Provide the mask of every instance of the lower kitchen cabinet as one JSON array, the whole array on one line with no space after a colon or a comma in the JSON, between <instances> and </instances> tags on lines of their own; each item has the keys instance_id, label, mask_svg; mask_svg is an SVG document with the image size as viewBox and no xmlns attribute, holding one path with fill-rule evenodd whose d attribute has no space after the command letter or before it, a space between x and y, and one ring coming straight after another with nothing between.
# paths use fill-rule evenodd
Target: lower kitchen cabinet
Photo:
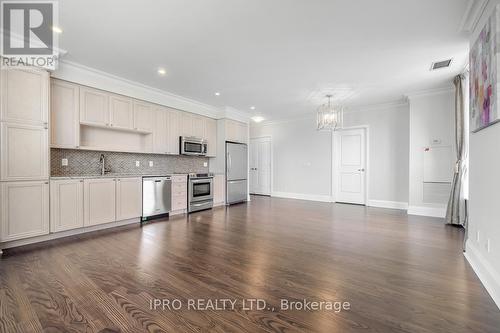
<instances>
[{"instance_id":1,"label":"lower kitchen cabinet","mask_svg":"<svg viewBox=\"0 0 500 333\"><path fill-rule=\"evenodd\" d=\"M176 215L174 214L185 213L187 210L187 175L175 175L171 177L172 181L172 194L171 211L170 215Z\"/></svg>"},{"instance_id":2,"label":"lower kitchen cabinet","mask_svg":"<svg viewBox=\"0 0 500 333\"><path fill-rule=\"evenodd\" d=\"M142 177L136 178L118 178L116 181L116 219L117 221L140 217L142 214Z\"/></svg>"},{"instance_id":3,"label":"lower kitchen cabinet","mask_svg":"<svg viewBox=\"0 0 500 333\"><path fill-rule=\"evenodd\" d=\"M109 178L103 179L84 179L84 226L90 226L113 222L116 220L116 198L115 179Z\"/></svg>"},{"instance_id":4,"label":"lower kitchen cabinet","mask_svg":"<svg viewBox=\"0 0 500 333\"><path fill-rule=\"evenodd\" d=\"M221 174L214 176L214 186L213 184L214 192L213 190L214 196L213 198L214 202L214 206L224 205L225 203L225 176Z\"/></svg>"},{"instance_id":5,"label":"lower kitchen cabinet","mask_svg":"<svg viewBox=\"0 0 500 333\"><path fill-rule=\"evenodd\" d=\"M19 182L4 182L0 184L0 241L3 242L17 240L37 236L49 234L49 186L48 181L21 181Z\"/></svg>"},{"instance_id":6,"label":"lower kitchen cabinet","mask_svg":"<svg viewBox=\"0 0 500 333\"><path fill-rule=\"evenodd\" d=\"M70 180L55 180L51 181L50 198L50 232L57 232L84 227L84 191L83 180L78 180L72 179Z\"/></svg>"}]
</instances>

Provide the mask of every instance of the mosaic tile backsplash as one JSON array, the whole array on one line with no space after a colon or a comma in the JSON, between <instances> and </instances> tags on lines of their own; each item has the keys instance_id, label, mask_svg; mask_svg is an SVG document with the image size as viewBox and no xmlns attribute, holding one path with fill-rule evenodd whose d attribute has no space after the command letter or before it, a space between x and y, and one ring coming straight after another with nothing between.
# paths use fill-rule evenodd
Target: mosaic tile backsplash
<instances>
[{"instance_id":1,"label":"mosaic tile backsplash","mask_svg":"<svg viewBox=\"0 0 500 333\"><path fill-rule=\"evenodd\" d=\"M155 154L146 154L113 152L91 151L67 149L59 149L53 148L51 151L51 176L75 176L96 175L100 174L100 155L104 154L106 161L106 166L112 174L143 175L157 175L175 173L208 173L208 167L204 167L204 161L208 166L209 159L204 157L195 157ZM68 166L62 166L62 158L68 159ZM140 161L140 166L136 168L136 161ZM153 161L153 167L149 167L149 161Z\"/></svg>"}]
</instances>

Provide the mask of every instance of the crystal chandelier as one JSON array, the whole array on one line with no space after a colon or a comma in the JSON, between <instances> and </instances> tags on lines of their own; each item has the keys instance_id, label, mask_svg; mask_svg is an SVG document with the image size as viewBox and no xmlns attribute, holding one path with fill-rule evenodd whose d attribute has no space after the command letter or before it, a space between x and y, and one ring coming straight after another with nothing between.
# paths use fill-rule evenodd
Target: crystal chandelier
<instances>
[{"instance_id":1,"label":"crystal chandelier","mask_svg":"<svg viewBox=\"0 0 500 333\"><path fill-rule=\"evenodd\" d=\"M332 106L331 101L332 95L325 95L328 99L328 103L320 106L317 111L317 130L334 130L332 131L338 130L342 128L343 116L343 111L342 107L338 106Z\"/></svg>"}]
</instances>

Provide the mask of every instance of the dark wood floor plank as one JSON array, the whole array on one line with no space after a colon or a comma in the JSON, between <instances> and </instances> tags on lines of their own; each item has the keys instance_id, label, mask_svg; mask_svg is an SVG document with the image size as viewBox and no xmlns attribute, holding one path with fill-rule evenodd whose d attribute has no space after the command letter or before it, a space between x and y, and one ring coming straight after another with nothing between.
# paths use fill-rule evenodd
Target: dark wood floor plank
<instances>
[{"instance_id":1,"label":"dark wood floor plank","mask_svg":"<svg viewBox=\"0 0 500 333\"><path fill-rule=\"evenodd\" d=\"M402 211L262 197L254 197L250 203L175 217L169 220L147 224L142 227L132 226L54 241L46 244L9 250L0 261L0 331L13 332L63 331L114 332L327 332L432 333L462 332L483 333L498 332L500 313L461 253L463 231L444 225L440 219L408 216ZM263 298L270 307L279 308L280 300L350 301L352 309L343 312L317 311L244 310L238 305L234 310L216 311L170 310L150 309L152 298L181 299L185 304L189 298L220 299Z\"/></svg>"}]
</instances>

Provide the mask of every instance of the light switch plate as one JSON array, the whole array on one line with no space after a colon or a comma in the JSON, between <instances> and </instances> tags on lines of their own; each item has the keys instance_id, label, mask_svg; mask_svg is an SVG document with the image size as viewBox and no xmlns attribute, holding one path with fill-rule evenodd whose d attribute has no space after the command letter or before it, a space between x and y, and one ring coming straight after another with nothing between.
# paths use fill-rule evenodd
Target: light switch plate
<instances>
[{"instance_id":1,"label":"light switch plate","mask_svg":"<svg viewBox=\"0 0 500 333\"><path fill-rule=\"evenodd\" d=\"M61 165L64 166L68 166L68 160L67 158L63 158L61 161Z\"/></svg>"},{"instance_id":2,"label":"light switch plate","mask_svg":"<svg viewBox=\"0 0 500 333\"><path fill-rule=\"evenodd\" d=\"M149 161L149 167L153 167L154 164L153 161Z\"/></svg>"},{"instance_id":3,"label":"light switch plate","mask_svg":"<svg viewBox=\"0 0 500 333\"><path fill-rule=\"evenodd\" d=\"M208 162L204 162L203 165L204 167L208 167Z\"/></svg>"}]
</instances>

